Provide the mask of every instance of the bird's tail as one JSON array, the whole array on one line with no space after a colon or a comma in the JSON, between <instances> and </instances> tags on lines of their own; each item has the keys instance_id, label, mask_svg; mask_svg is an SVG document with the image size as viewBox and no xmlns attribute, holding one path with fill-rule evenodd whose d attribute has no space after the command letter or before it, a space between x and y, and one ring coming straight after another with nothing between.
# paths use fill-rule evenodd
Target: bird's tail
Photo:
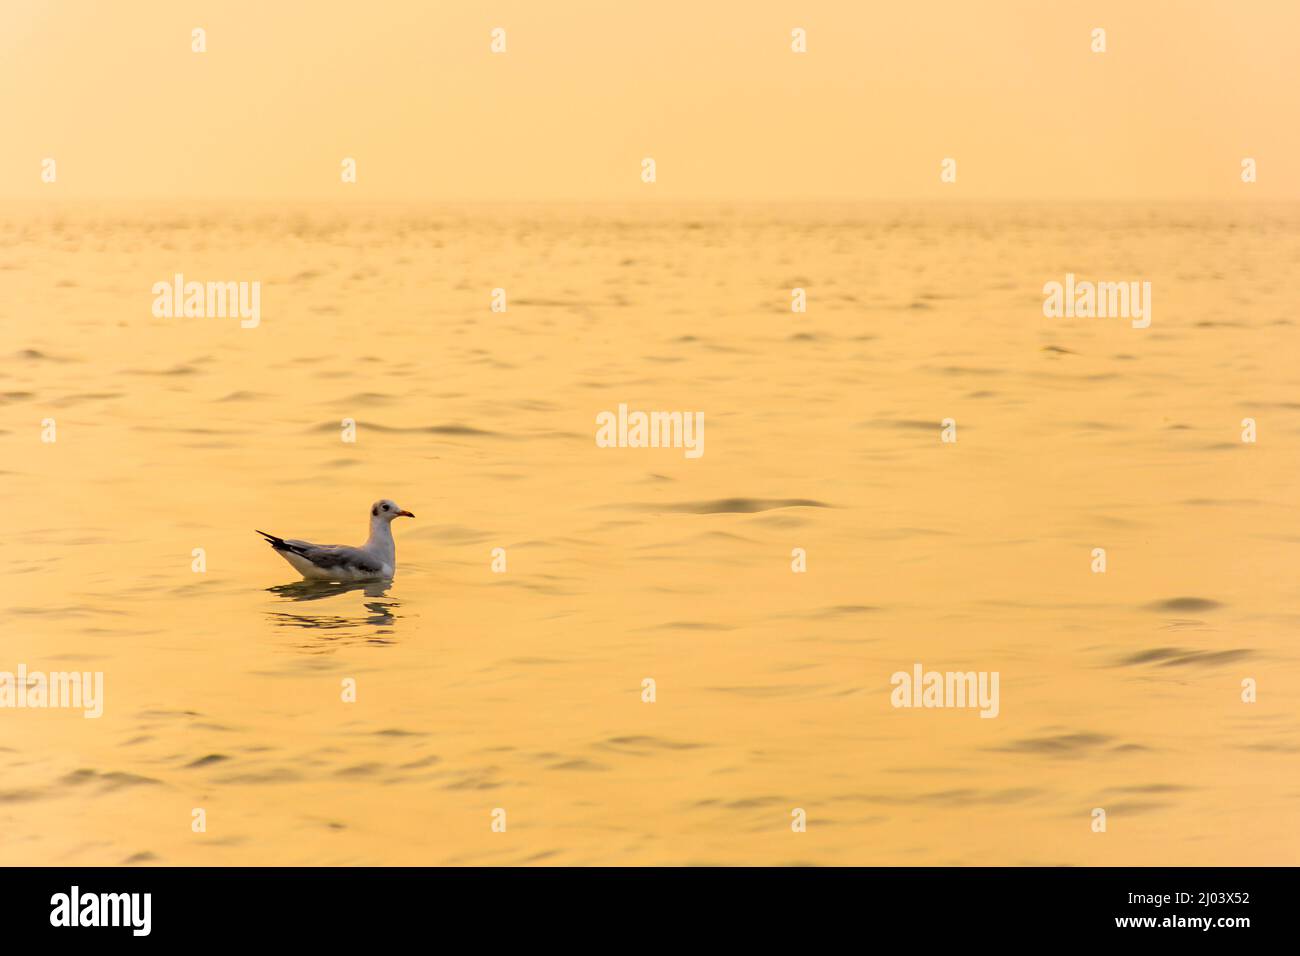
<instances>
[{"instance_id":1,"label":"bird's tail","mask_svg":"<svg viewBox=\"0 0 1300 956\"><path fill-rule=\"evenodd\" d=\"M255 532L265 537L272 547L277 550L281 550L285 549L285 541L281 538L256 529Z\"/></svg>"}]
</instances>

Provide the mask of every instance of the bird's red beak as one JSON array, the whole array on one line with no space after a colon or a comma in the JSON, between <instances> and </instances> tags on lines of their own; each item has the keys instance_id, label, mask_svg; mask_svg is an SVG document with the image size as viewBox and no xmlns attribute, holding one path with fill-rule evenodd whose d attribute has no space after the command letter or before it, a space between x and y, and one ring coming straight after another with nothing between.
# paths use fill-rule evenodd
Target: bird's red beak
<instances>
[{"instance_id":1,"label":"bird's red beak","mask_svg":"<svg viewBox=\"0 0 1300 956\"><path fill-rule=\"evenodd\" d=\"M404 516L414 518L414 514L408 511L404 510L399 512L397 516Z\"/></svg>"}]
</instances>

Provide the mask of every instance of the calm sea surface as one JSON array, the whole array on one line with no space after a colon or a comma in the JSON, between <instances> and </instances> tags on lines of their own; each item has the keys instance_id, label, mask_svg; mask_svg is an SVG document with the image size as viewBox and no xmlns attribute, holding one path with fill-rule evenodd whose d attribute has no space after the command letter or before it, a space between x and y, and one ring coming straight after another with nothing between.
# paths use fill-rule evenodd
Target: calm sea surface
<instances>
[{"instance_id":1,"label":"calm sea surface","mask_svg":"<svg viewBox=\"0 0 1300 956\"><path fill-rule=\"evenodd\" d=\"M1297 668L1300 210L1295 207L1068 206L288 208L282 207L0 206L0 671L102 671L105 712L0 709L0 864L1300 864L1300 672ZM364 541L370 501L383 496L418 515L396 525L398 574L389 586L309 589L252 529L336 544ZM1082 279L1152 282L1153 321L1043 318L1043 285L1070 272ZM243 330L236 318L155 318L152 287L180 272L188 280L261 282L261 325ZM919 664L938 671L998 671L1001 711L892 708L890 676ZM705 413L705 451L597 448L594 417L618 408ZM790 312L794 287L807 289L808 312ZM506 290L507 312L490 311L492 289ZM1093 808L1107 811L1107 832L1091 832ZM942 420L956 421L956 443L939 440ZM805 549L807 573L791 572L794 548ZM1106 549L1107 572L1093 573L1093 548Z\"/></svg>"}]
</instances>

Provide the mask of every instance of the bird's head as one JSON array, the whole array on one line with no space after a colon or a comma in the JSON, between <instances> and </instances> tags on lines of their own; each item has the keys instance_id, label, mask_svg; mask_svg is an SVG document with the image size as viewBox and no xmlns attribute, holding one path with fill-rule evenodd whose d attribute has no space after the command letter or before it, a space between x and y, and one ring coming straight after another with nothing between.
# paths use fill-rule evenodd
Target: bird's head
<instances>
[{"instance_id":1,"label":"bird's head","mask_svg":"<svg viewBox=\"0 0 1300 956\"><path fill-rule=\"evenodd\" d=\"M415 517L412 513L400 508L392 499L383 499L375 501L371 508L371 515L372 521L379 520L390 523L395 517Z\"/></svg>"}]
</instances>

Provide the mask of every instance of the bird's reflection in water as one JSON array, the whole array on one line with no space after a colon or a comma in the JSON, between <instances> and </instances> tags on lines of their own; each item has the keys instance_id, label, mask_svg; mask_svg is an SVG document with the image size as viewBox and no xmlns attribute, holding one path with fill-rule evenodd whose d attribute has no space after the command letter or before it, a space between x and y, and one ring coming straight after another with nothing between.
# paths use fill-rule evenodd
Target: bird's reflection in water
<instances>
[{"instance_id":1,"label":"bird's reflection in water","mask_svg":"<svg viewBox=\"0 0 1300 956\"><path fill-rule=\"evenodd\" d=\"M339 595L353 591L363 590L366 597L384 597L392 584L391 579L374 581L349 583L326 582L303 580L284 585L267 588L268 591L294 601L312 601Z\"/></svg>"},{"instance_id":2,"label":"bird's reflection in water","mask_svg":"<svg viewBox=\"0 0 1300 956\"><path fill-rule=\"evenodd\" d=\"M273 610L267 612L277 626L316 629L326 631L353 630L365 627L388 628L396 622L398 616L393 611L401 604L394 600L373 600L362 603L368 614L362 615L340 614L307 614ZM289 584L267 588L268 592L293 602L318 601L360 591L366 598L386 598L392 580L352 583L319 582L303 580ZM384 636L388 632L380 630L366 640L376 643L390 643Z\"/></svg>"}]
</instances>

